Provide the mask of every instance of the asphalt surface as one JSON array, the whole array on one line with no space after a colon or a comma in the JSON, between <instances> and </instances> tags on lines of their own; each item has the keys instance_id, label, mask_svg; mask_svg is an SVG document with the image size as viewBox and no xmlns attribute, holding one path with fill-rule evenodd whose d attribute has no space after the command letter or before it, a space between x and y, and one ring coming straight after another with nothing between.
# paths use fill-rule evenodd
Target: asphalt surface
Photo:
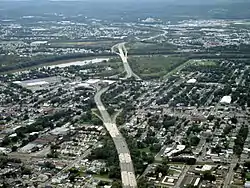
<instances>
[{"instance_id":1,"label":"asphalt surface","mask_svg":"<svg viewBox=\"0 0 250 188\"><path fill-rule=\"evenodd\" d=\"M233 158L230 165L229 172L227 174L226 179L225 177L223 188L226 188L230 187L231 183L231 182L233 179L234 174L234 170L233 170L237 163L238 163L239 159L237 156L233 156Z\"/></svg>"},{"instance_id":2,"label":"asphalt surface","mask_svg":"<svg viewBox=\"0 0 250 188\"><path fill-rule=\"evenodd\" d=\"M190 166L185 166L185 167L177 182L174 187L175 188L180 188L181 187L181 183L182 183L186 175L190 168Z\"/></svg>"},{"instance_id":3,"label":"asphalt surface","mask_svg":"<svg viewBox=\"0 0 250 188\"><path fill-rule=\"evenodd\" d=\"M121 171L122 183L124 188L136 188L137 186L136 179L134 171L134 169L129 150L126 142L122 135L119 131L116 125L112 120L101 100L101 95L107 91L109 87L107 87L98 91L95 96L95 102L98 108L103 119L103 121L104 125L111 136L115 145L119 158L120 165Z\"/></svg>"},{"instance_id":4,"label":"asphalt surface","mask_svg":"<svg viewBox=\"0 0 250 188\"><path fill-rule=\"evenodd\" d=\"M112 52L113 52L120 56L121 59L123 63L124 67L125 70L127 74L126 73L125 79L127 79L133 77L137 79L137 80L141 80L141 78L133 72L128 62L128 52L125 46L125 43L119 43L112 47ZM115 51L115 48L117 48L119 52L119 53Z\"/></svg>"},{"instance_id":5,"label":"asphalt surface","mask_svg":"<svg viewBox=\"0 0 250 188\"><path fill-rule=\"evenodd\" d=\"M80 163L80 161L87 157L87 156L91 154L91 149L87 149L89 150L86 150L84 154L78 157L73 161L65 167L59 172L54 176L53 176L50 178L45 182L39 185L39 187L44 187L48 185L50 185L50 181L54 178L58 178L59 177L68 170L74 167L75 165Z\"/></svg>"}]
</instances>

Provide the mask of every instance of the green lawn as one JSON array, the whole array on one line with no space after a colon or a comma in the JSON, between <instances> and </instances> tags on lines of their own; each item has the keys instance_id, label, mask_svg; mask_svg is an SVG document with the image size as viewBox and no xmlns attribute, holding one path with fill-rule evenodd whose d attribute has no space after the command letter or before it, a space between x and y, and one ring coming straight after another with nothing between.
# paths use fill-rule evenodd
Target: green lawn
<instances>
[{"instance_id":1,"label":"green lawn","mask_svg":"<svg viewBox=\"0 0 250 188\"><path fill-rule=\"evenodd\" d=\"M173 52L178 49L176 46L167 42L160 43L150 42L134 42L132 43L126 43L126 46L130 54L131 53L145 53L162 52Z\"/></svg>"},{"instance_id":2,"label":"green lawn","mask_svg":"<svg viewBox=\"0 0 250 188\"><path fill-rule=\"evenodd\" d=\"M190 60L189 63L193 65L200 66L216 66L217 64L217 63L211 60Z\"/></svg>"},{"instance_id":3,"label":"green lawn","mask_svg":"<svg viewBox=\"0 0 250 188\"><path fill-rule=\"evenodd\" d=\"M49 43L52 47L74 47L95 46L108 46L112 47L113 45L117 43L117 41L111 41L113 40L108 41L109 40L105 41L53 41Z\"/></svg>"},{"instance_id":4,"label":"green lawn","mask_svg":"<svg viewBox=\"0 0 250 188\"><path fill-rule=\"evenodd\" d=\"M129 62L131 67L133 71L141 77L145 79L161 78L178 67L184 63L185 63L186 59L181 57L173 56L155 55L153 56L145 56L129 57Z\"/></svg>"},{"instance_id":5,"label":"green lawn","mask_svg":"<svg viewBox=\"0 0 250 188\"><path fill-rule=\"evenodd\" d=\"M250 173L246 173L246 176L245 177L247 181L250 181Z\"/></svg>"},{"instance_id":6,"label":"green lawn","mask_svg":"<svg viewBox=\"0 0 250 188\"><path fill-rule=\"evenodd\" d=\"M108 177L108 174L103 174L105 175L93 175L93 176L95 179L107 182L112 182L113 180Z\"/></svg>"},{"instance_id":7,"label":"green lawn","mask_svg":"<svg viewBox=\"0 0 250 188\"><path fill-rule=\"evenodd\" d=\"M144 152L148 153L151 152L148 146L147 148L139 149L140 152Z\"/></svg>"}]
</instances>

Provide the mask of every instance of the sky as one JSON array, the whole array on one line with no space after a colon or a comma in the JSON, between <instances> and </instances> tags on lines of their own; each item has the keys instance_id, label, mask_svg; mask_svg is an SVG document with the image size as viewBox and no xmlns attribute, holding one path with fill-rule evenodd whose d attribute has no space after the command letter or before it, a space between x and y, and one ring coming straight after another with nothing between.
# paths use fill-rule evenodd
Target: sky
<instances>
[{"instance_id":1,"label":"sky","mask_svg":"<svg viewBox=\"0 0 250 188\"><path fill-rule=\"evenodd\" d=\"M39 1L39 3L49 1L51 1L56 2L54 1L60 2L71 1L90 2L96 3L97 2L112 2L116 3L123 2L129 2L134 3L132 2L140 3L144 3L148 2L151 3L164 2L165 5L166 3L173 4L182 4L189 5L198 4L204 5L209 4L213 4L220 3L218 4L224 3L228 3L228 2L232 3L243 2L249 2L250 0L4 0L0 0L0 2L4 2L23 1L37 2Z\"/></svg>"}]
</instances>

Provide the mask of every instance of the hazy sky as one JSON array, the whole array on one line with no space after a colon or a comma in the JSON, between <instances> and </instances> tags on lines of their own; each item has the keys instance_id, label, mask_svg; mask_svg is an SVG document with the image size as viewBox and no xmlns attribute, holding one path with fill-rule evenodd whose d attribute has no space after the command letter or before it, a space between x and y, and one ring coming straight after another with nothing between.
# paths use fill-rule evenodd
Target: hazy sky
<instances>
[{"instance_id":1,"label":"hazy sky","mask_svg":"<svg viewBox=\"0 0 250 188\"><path fill-rule=\"evenodd\" d=\"M249 2L249 0L0 0L0 2L6 2L21 1L41 2L52 1L54 2L57 1L59 2L71 1L90 2L94 2L92 3L99 2L113 2L117 3L121 2L142 3L148 2L153 3L161 2L175 4L208 4L223 3L234 2L232 3L243 2Z\"/></svg>"}]
</instances>

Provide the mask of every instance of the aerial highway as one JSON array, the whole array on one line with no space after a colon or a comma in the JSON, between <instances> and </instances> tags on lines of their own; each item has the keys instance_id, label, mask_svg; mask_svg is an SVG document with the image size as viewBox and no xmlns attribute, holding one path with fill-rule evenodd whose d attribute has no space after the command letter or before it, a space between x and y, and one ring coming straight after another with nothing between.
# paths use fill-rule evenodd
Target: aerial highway
<instances>
[{"instance_id":1,"label":"aerial highway","mask_svg":"<svg viewBox=\"0 0 250 188\"><path fill-rule=\"evenodd\" d=\"M127 79L133 77L137 79L137 80L141 80L141 78L133 72L128 62L128 52L125 46L125 42L121 43L120 43L113 46L111 50L112 50L112 52L117 54L118 55L119 55L123 63L124 67L125 70L127 74L126 73L125 79ZM115 49L118 49L118 51L117 53Z\"/></svg>"},{"instance_id":2,"label":"aerial highway","mask_svg":"<svg viewBox=\"0 0 250 188\"><path fill-rule=\"evenodd\" d=\"M98 90L95 96L95 102L99 110L103 120L104 125L112 138L116 148L119 158L121 173L122 183L124 188L136 188L137 186L136 179L134 171L134 169L129 150L126 142L122 135L119 131L116 125L112 120L101 100L101 95L106 92L109 88L107 86L106 88L100 89L98 87Z\"/></svg>"},{"instance_id":3,"label":"aerial highway","mask_svg":"<svg viewBox=\"0 0 250 188\"><path fill-rule=\"evenodd\" d=\"M224 182L223 188L227 188L230 187L231 183L231 182L233 179L234 174L234 170L233 170L237 163L238 163L239 159L237 156L233 156L233 158L230 164L229 170L225 179Z\"/></svg>"},{"instance_id":4,"label":"aerial highway","mask_svg":"<svg viewBox=\"0 0 250 188\"><path fill-rule=\"evenodd\" d=\"M166 37L166 36L168 33L169 32L165 30L161 30L163 33L150 37L142 39L139 40L143 41L147 41L157 39L159 37Z\"/></svg>"}]
</instances>

